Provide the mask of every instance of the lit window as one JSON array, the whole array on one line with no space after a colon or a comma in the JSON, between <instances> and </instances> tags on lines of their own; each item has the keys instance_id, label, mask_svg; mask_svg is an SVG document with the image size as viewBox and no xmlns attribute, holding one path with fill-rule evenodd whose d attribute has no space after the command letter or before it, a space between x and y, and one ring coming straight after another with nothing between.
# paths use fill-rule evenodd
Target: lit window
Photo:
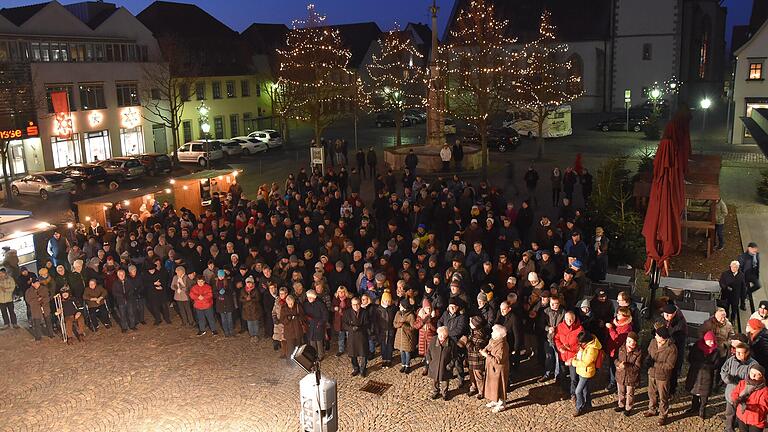
<instances>
[{"instance_id":1,"label":"lit window","mask_svg":"<svg viewBox=\"0 0 768 432\"><path fill-rule=\"evenodd\" d=\"M763 65L764 64L760 63L755 62L757 63L750 63L749 66L749 80L759 80L763 79L762 76L762 69Z\"/></svg>"}]
</instances>

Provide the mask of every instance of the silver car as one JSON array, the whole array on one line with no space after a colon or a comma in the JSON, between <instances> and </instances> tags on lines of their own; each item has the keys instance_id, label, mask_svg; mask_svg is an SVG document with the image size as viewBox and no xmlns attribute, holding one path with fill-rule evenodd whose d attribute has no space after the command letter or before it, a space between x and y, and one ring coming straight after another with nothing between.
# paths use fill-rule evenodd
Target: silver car
<instances>
[{"instance_id":1,"label":"silver car","mask_svg":"<svg viewBox=\"0 0 768 432\"><path fill-rule=\"evenodd\" d=\"M75 188L74 182L63 174L56 171L46 171L28 175L11 183L11 190L14 196L25 195L36 195L44 200L48 199L50 195L68 193Z\"/></svg>"},{"instance_id":2,"label":"silver car","mask_svg":"<svg viewBox=\"0 0 768 432\"><path fill-rule=\"evenodd\" d=\"M146 169L139 159L135 157L127 157L116 157L98 162L96 163L104 168L110 178L117 181L132 180L144 176L146 173Z\"/></svg>"},{"instance_id":3,"label":"silver car","mask_svg":"<svg viewBox=\"0 0 768 432\"><path fill-rule=\"evenodd\" d=\"M213 162L223 159L223 152L220 144L216 141L210 141L207 143L208 151L206 151L206 143L202 141L193 141L185 144L178 149L178 156L179 162L196 163L204 167L208 165L208 159L210 156L210 161Z\"/></svg>"},{"instance_id":4,"label":"silver car","mask_svg":"<svg viewBox=\"0 0 768 432\"><path fill-rule=\"evenodd\" d=\"M255 131L248 134L248 137L257 139L260 141L265 143L269 149L283 146L283 141L282 137L278 131L270 129L264 129L266 130Z\"/></svg>"}]
</instances>

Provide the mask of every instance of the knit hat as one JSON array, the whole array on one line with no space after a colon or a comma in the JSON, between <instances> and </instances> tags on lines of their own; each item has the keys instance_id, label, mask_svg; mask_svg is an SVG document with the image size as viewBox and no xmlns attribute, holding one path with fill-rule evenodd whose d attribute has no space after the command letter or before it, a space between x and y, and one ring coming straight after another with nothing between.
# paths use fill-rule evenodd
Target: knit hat
<instances>
[{"instance_id":1,"label":"knit hat","mask_svg":"<svg viewBox=\"0 0 768 432\"><path fill-rule=\"evenodd\" d=\"M463 305L463 302L459 297L455 296L453 297L451 297L449 301L449 305L454 305L459 307L460 309Z\"/></svg>"},{"instance_id":2,"label":"knit hat","mask_svg":"<svg viewBox=\"0 0 768 432\"><path fill-rule=\"evenodd\" d=\"M392 296L389 290L385 290L381 297L381 302L388 301L390 304L392 300Z\"/></svg>"},{"instance_id":3,"label":"knit hat","mask_svg":"<svg viewBox=\"0 0 768 432\"><path fill-rule=\"evenodd\" d=\"M668 303L667 304L663 306L662 311L663 313L672 314L676 312L677 311L677 307L674 304Z\"/></svg>"},{"instance_id":4,"label":"knit hat","mask_svg":"<svg viewBox=\"0 0 768 432\"><path fill-rule=\"evenodd\" d=\"M472 317L471 317L470 321L472 325L476 328L481 328L485 326L486 322L486 321L483 316L477 315Z\"/></svg>"},{"instance_id":5,"label":"knit hat","mask_svg":"<svg viewBox=\"0 0 768 432\"><path fill-rule=\"evenodd\" d=\"M220 277L224 277L226 275L225 270L221 269L220 268L217 272L217 276Z\"/></svg>"},{"instance_id":6,"label":"knit hat","mask_svg":"<svg viewBox=\"0 0 768 432\"><path fill-rule=\"evenodd\" d=\"M766 327L765 326L762 321L756 318L753 318L748 320L748 326L754 331L759 331Z\"/></svg>"},{"instance_id":7,"label":"knit hat","mask_svg":"<svg viewBox=\"0 0 768 432\"><path fill-rule=\"evenodd\" d=\"M400 300L399 305L402 308L406 310L406 311L411 310L412 307L410 303L407 298L404 298Z\"/></svg>"},{"instance_id":8,"label":"knit hat","mask_svg":"<svg viewBox=\"0 0 768 432\"><path fill-rule=\"evenodd\" d=\"M633 331L629 331L631 332L627 333L627 338L630 339L631 339L637 342L639 339L639 337L637 333Z\"/></svg>"},{"instance_id":9,"label":"knit hat","mask_svg":"<svg viewBox=\"0 0 768 432\"><path fill-rule=\"evenodd\" d=\"M768 309L768 300L764 300L759 302L759 308L764 308Z\"/></svg>"},{"instance_id":10,"label":"knit hat","mask_svg":"<svg viewBox=\"0 0 768 432\"><path fill-rule=\"evenodd\" d=\"M704 334L703 339L705 341L711 341L716 342L716 337L713 331L708 331Z\"/></svg>"},{"instance_id":11,"label":"knit hat","mask_svg":"<svg viewBox=\"0 0 768 432\"><path fill-rule=\"evenodd\" d=\"M244 280L246 281L244 282L249 283L254 283L255 281L253 277L251 276L250 276Z\"/></svg>"},{"instance_id":12,"label":"knit hat","mask_svg":"<svg viewBox=\"0 0 768 432\"><path fill-rule=\"evenodd\" d=\"M669 339L670 337L669 329L666 327L661 327L655 330L656 335L662 338L663 339Z\"/></svg>"},{"instance_id":13,"label":"knit hat","mask_svg":"<svg viewBox=\"0 0 768 432\"><path fill-rule=\"evenodd\" d=\"M487 295L483 292L480 292L477 296L477 301L480 302L480 301L485 302L487 303L488 301Z\"/></svg>"},{"instance_id":14,"label":"knit hat","mask_svg":"<svg viewBox=\"0 0 768 432\"><path fill-rule=\"evenodd\" d=\"M529 272L527 276L528 281L531 282L537 282L539 279L537 274L535 273L537 272Z\"/></svg>"},{"instance_id":15,"label":"knit hat","mask_svg":"<svg viewBox=\"0 0 768 432\"><path fill-rule=\"evenodd\" d=\"M585 299L583 300L582 300L579 306L581 308L587 307L591 307L590 304L589 300Z\"/></svg>"},{"instance_id":16,"label":"knit hat","mask_svg":"<svg viewBox=\"0 0 768 432\"><path fill-rule=\"evenodd\" d=\"M762 374L761 375L765 376L765 370L763 366L762 366L758 363L754 363L750 368L758 371Z\"/></svg>"},{"instance_id":17,"label":"knit hat","mask_svg":"<svg viewBox=\"0 0 768 432\"><path fill-rule=\"evenodd\" d=\"M582 265L582 263L581 261L577 259L572 263L572 267L574 267L578 269L581 269Z\"/></svg>"}]
</instances>

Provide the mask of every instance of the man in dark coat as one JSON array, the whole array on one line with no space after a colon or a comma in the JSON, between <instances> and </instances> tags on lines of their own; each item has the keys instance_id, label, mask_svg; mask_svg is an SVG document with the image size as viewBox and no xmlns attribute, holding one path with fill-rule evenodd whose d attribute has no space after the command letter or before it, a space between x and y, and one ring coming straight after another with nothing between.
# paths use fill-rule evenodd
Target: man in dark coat
<instances>
[{"instance_id":1,"label":"man in dark coat","mask_svg":"<svg viewBox=\"0 0 768 432\"><path fill-rule=\"evenodd\" d=\"M428 376L433 380L433 390L431 396L432 400L441 397L445 400L448 400L448 389L450 380L452 376L452 363L454 362L456 346L454 342L449 336L449 329L444 326L437 328L437 335L430 341L426 356L426 361L429 366Z\"/></svg>"},{"instance_id":2,"label":"man in dark coat","mask_svg":"<svg viewBox=\"0 0 768 432\"><path fill-rule=\"evenodd\" d=\"M758 247L756 243L750 242L747 247L747 250L739 256L738 260L740 264L740 269L744 274L747 287L747 297L749 298L751 311L755 312L754 302L752 293L760 289L761 287L759 272L759 266L760 260ZM741 301L741 309L746 310L744 297Z\"/></svg>"},{"instance_id":3,"label":"man in dark coat","mask_svg":"<svg viewBox=\"0 0 768 432\"><path fill-rule=\"evenodd\" d=\"M392 294L387 290L381 295L380 305L372 305L368 308L370 315L371 327L376 336L376 339L381 346L382 368L389 368L392 362L395 334L395 329L393 324L395 316L399 307L392 305Z\"/></svg>"},{"instance_id":4,"label":"man in dark coat","mask_svg":"<svg viewBox=\"0 0 768 432\"><path fill-rule=\"evenodd\" d=\"M416 168L419 162L418 157L415 153L413 149L410 149L407 156L405 158L405 165L410 171L413 176L417 175L416 174Z\"/></svg>"},{"instance_id":5,"label":"man in dark coat","mask_svg":"<svg viewBox=\"0 0 768 432\"><path fill-rule=\"evenodd\" d=\"M740 262L735 260L730 263L729 269L721 273L719 280L719 284L721 289L721 305L725 308L732 323L736 324L737 330L742 328L740 319L739 306L746 299L747 289L744 273L740 270Z\"/></svg>"},{"instance_id":6,"label":"man in dark coat","mask_svg":"<svg viewBox=\"0 0 768 432\"><path fill-rule=\"evenodd\" d=\"M677 307L671 304L666 304L661 312L667 328L668 328L671 340L677 349L675 366L672 372L669 389L671 395L675 394L677 386L677 380L681 370L685 353L687 334L687 324L685 319Z\"/></svg>"},{"instance_id":7,"label":"man in dark coat","mask_svg":"<svg viewBox=\"0 0 768 432\"><path fill-rule=\"evenodd\" d=\"M465 349L462 353L462 348L466 346L468 330L468 319L461 309L464 305L463 301L457 296L450 299L447 309L442 315L437 323L438 327L446 326L450 338L456 345L456 352L453 357L456 357L455 365L460 379L460 384L464 382L465 374L463 363Z\"/></svg>"},{"instance_id":8,"label":"man in dark coat","mask_svg":"<svg viewBox=\"0 0 768 432\"><path fill-rule=\"evenodd\" d=\"M53 235L49 240L47 244L47 251L54 265L53 266L64 265L66 269L70 268L69 262L67 261L68 247L68 242L59 231L55 231Z\"/></svg>"},{"instance_id":9,"label":"man in dark coat","mask_svg":"<svg viewBox=\"0 0 768 432\"><path fill-rule=\"evenodd\" d=\"M321 301L317 301L317 294L315 290L309 290L306 295L307 299L303 306L305 317L307 321L307 328L306 337L310 345L315 348L319 358L321 361L325 354L324 346L325 330L329 316L327 306Z\"/></svg>"},{"instance_id":10,"label":"man in dark coat","mask_svg":"<svg viewBox=\"0 0 768 432\"><path fill-rule=\"evenodd\" d=\"M521 351L524 345L524 336L522 319L523 313L522 309L519 304L516 293L510 293L507 297L506 301L501 302L496 323L504 326L507 331L506 336L510 352L510 370L517 368Z\"/></svg>"},{"instance_id":11,"label":"man in dark coat","mask_svg":"<svg viewBox=\"0 0 768 432\"><path fill-rule=\"evenodd\" d=\"M167 277L164 277L164 271L155 266L148 268L146 272L142 275L140 283L146 294L148 308L154 319L154 325L157 326L162 322L161 319L170 324L171 322L167 297L165 291L169 285Z\"/></svg>"},{"instance_id":12,"label":"man in dark coat","mask_svg":"<svg viewBox=\"0 0 768 432\"><path fill-rule=\"evenodd\" d=\"M129 329L136 330L134 309L135 295L134 286L127 281L126 272L124 269L117 270L117 279L112 283L111 292L114 299L122 332L125 333Z\"/></svg>"},{"instance_id":13,"label":"man in dark coat","mask_svg":"<svg viewBox=\"0 0 768 432\"><path fill-rule=\"evenodd\" d=\"M376 171L377 163L377 155L372 145L368 151L366 156L366 160L372 180L377 177L377 169Z\"/></svg>"},{"instance_id":14,"label":"man in dark coat","mask_svg":"<svg viewBox=\"0 0 768 432\"><path fill-rule=\"evenodd\" d=\"M368 313L365 309L361 308L361 303L359 298L353 298L351 301L351 308L344 312L343 321L343 327L348 334L346 346L347 353L351 359L351 363L353 368L352 377L359 375L365 378L367 371L367 360L369 353L368 343L370 323Z\"/></svg>"}]
</instances>

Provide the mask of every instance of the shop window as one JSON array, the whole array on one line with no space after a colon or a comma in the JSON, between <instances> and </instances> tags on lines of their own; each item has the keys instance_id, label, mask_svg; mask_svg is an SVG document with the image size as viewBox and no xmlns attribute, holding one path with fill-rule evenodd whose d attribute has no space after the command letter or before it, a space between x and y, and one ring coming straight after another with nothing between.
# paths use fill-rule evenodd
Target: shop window
<instances>
[{"instance_id":1,"label":"shop window","mask_svg":"<svg viewBox=\"0 0 768 432\"><path fill-rule=\"evenodd\" d=\"M145 145L142 126L137 126L130 129L121 128L120 131L121 149L124 156L141 154L145 152Z\"/></svg>"},{"instance_id":2,"label":"shop window","mask_svg":"<svg viewBox=\"0 0 768 432\"><path fill-rule=\"evenodd\" d=\"M51 142L54 164L54 168L59 168L82 162L79 138L78 134L74 134L68 138L51 137Z\"/></svg>"},{"instance_id":3,"label":"shop window","mask_svg":"<svg viewBox=\"0 0 768 432\"><path fill-rule=\"evenodd\" d=\"M86 161L89 163L104 160L111 158L111 147L109 137L109 133L106 129L102 131L84 133L84 143L86 155Z\"/></svg>"}]
</instances>

